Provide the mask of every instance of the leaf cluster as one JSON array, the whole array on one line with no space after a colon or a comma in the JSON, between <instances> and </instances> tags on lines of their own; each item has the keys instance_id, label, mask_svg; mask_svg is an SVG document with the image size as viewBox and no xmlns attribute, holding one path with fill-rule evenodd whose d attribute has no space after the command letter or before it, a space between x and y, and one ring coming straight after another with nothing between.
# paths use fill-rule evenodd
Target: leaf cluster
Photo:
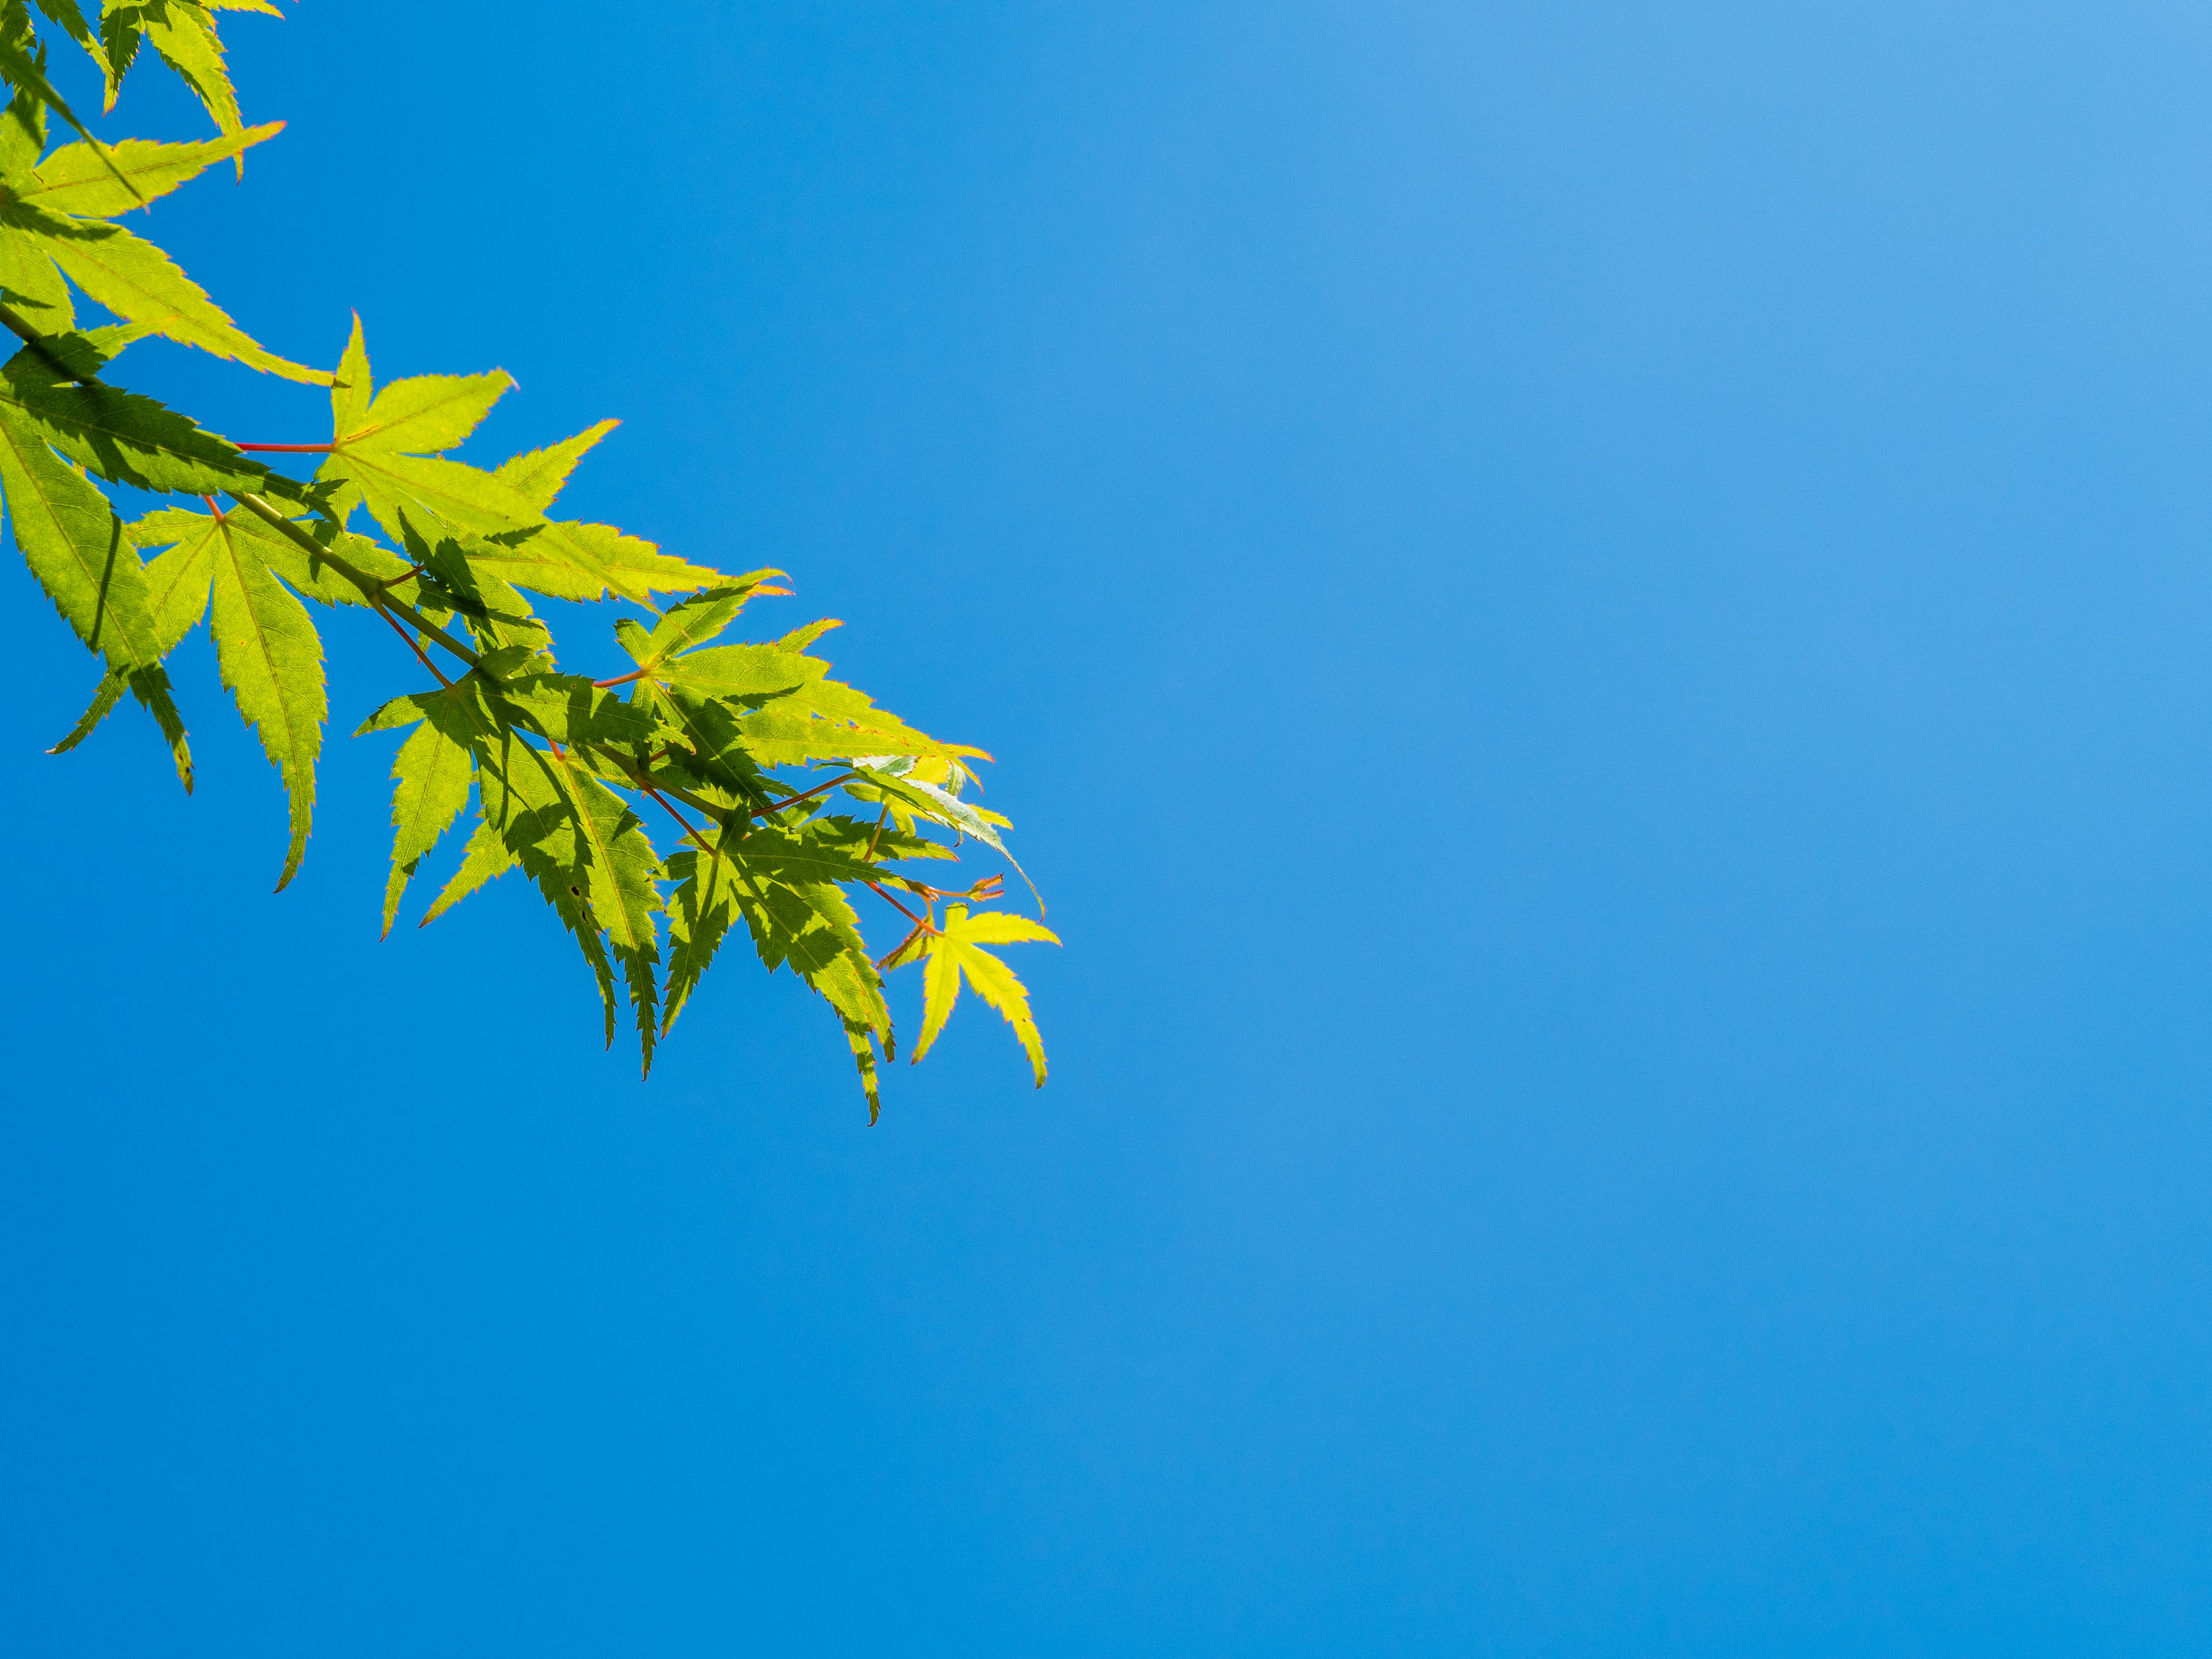
<instances>
[{"instance_id":1,"label":"leaf cluster","mask_svg":"<svg viewBox=\"0 0 2212 1659\"><path fill-rule=\"evenodd\" d=\"M193 762L167 659L204 622L223 685L283 781L291 821L278 890L297 872L309 839L328 699L319 611L353 616L421 681L368 714L356 733L404 732L392 763L394 836L382 917L388 935L424 859L467 821L458 869L426 907L423 925L512 870L545 900L592 975L607 1042L627 1019L645 1066L738 924L769 969L788 969L828 1003L846 1036L875 1119L878 1064L897 1052L884 980L902 965L921 967L926 1010L915 1060L930 1049L966 982L1011 1024L1042 1085L1045 1055L1022 983L988 946L1055 938L1036 921L979 907L1001 896L997 874L953 889L915 872L979 845L1006 859L1004 818L963 799L983 750L929 736L840 680L811 648L836 622L826 619L760 641L734 638L757 600L788 592L777 569L726 574L612 526L556 515L564 483L614 421L484 469L453 457L514 383L501 370L375 382L359 317L332 371L294 363L257 343L159 248L117 222L282 130L244 125L223 59L216 10L276 11L264 0L127 0L88 16L71 0L0 0L0 69L11 98L0 118L0 323L21 345L0 368L0 494L15 543L57 610L103 667L88 708L53 752L74 750L129 696L157 722L188 793ZM111 368L130 345L154 336L329 392L328 441L239 445L115 381ZM131 70L153 58L180 76L216 123L217 137L188 143L100 142L49 81L40 20L97 64L109 106ZM608 605L627 668L601 679L565 670L536 599ZM859 901L896 911L902 937L878 956L863 937ZM104 485L168 499L126 522ZM305 477L276 470L269 455L316 457ZM76 137L49 147L49 117Z\"/></svg>"}]
</instances>

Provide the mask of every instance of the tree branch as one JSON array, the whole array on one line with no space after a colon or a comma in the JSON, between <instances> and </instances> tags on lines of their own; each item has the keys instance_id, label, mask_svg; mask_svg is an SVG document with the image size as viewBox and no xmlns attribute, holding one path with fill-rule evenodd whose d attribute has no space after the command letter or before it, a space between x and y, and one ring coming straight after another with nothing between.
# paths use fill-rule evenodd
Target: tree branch
<instances>
[{"instance_id":1,"label":"tree branch","mask_svg":"<svg viewBox=\"0 0 2212 1659\"><path fill-rule=\"evenodd\" d=\"M473 669L482 670L482 658L476 653L461 645L406 604L383 592L383 585L358 569L333 550L322 545L257 495L247 492L234 497L271 527L283 534L309 555L331 565L356 586L372 606L398 615Z\"/></svg>"}]
</instances>

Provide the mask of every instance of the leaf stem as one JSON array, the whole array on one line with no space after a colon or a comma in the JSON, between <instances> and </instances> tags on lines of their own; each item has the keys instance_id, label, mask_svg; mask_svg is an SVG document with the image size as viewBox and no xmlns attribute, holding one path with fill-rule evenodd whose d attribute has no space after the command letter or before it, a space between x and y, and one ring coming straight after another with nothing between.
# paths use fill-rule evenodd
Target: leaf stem
<instances>
[{"instance_id":1,"label":"leaf stem","mask_svg":"<svg viewBox=\"0 0 2212 1659\"><path fill-rule=\"evenodd\" d=\"M933 935L941 932L928 922L915 915L874 880L865 884L915 925L917 928Z\"/></svg>"},{"instance_id":2,"label":"leaf stem","mask_svg":"<svg viewBox=\"0 0 2212 1659\"><path fill-rule=\"evenodd\" d=\"M816 787L756 810L750 816L759 817L779 811L837 787L843 782L861 775L856 772L849 772L843 775Z\"/></svg>"},{"instance_id":3,"label":"leaf stem","mask_svg":"<svg viewBox=\"0 0 2212 1659\"><path fill-rule=\"evenodd\" d=\"M298 453L331 453L337 447L334 443L309 444L248 443L234 443L234 447L244 452Z\"/></svg>"},{"instance_id":4,"label":"leaf stem","mask_svg":"<svg viewBox=\"0 0 2212 1659\"><path fill-rule=\"evenodd\" d=\"M592 683L598 689L607 689L631 683L644 678L652 671L647 667L641 667L629 673L606 679L596 680Z\"/></svg>"},{"instance_id":5,"label":"leaf stem","mask_svg":"<svg viewBox=\"0 0 2212 1659\"><path fill-rule=\"evenodd\" d=\"M684 830L687 838L696 842L703 850L712 853L714 849L708 845L701 831L689 823L659 792L651 785L641 783L639 787L644 793L657 802Z\"/></svg>"},{"instance_id":6,"label":"leaf stem","mask_svg":"<svg viewBox=\"0 0 2212 1659\"><path fill-rule=\"evenodd\" d=\"M313 556L330 564L353 582L373 607L394 613L474 669L482 670L482 657L458 642L408 605L385 593L380 584L361 571L337 552L318 542L254 494L234 494L234 499Z\"/></svg>"},{"instance_id":7,"label":"leaf stem","mask_svg":"<svg viewBox=\"0 0 2212 1659\"><path fill-rule=\"evenodd\" d=\"M392 626L428 672L437 679L444 689L451 690L455 684L447 678L422 650L417 639L409 632L391 612L380 605L370 607Z\"/></svg>"}]
</instances>

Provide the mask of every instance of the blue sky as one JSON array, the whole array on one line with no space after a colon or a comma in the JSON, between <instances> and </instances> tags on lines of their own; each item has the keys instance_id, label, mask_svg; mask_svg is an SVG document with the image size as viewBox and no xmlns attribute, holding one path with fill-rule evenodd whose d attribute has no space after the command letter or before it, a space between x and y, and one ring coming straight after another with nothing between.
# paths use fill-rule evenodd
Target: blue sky
<instances>
[{"instance_id":1,"label":"blue sky","mask_svg":"<svg viewBox=\"0 0 2212 1659\"><path fill-rule=\"evenodd\" d=\"M1054 1072L1037 1095L1005 1029L971 1002L868 1129L835 1029L795 986L729 961L691 1006L648 1085L598 1044L589 985L539 907L496 888L428 930L376 942L390 741L342 735L410 675L373 631L330 625L333 726L307 867L280 896L281 798L196 641L177 660L202 781L188 803L131 710L71 757L46 758L96 677L18 564L8 568L10 1088L0 1122L0 1629L20 1654L2194 1654L2209 1643L2212 1209L2212 21L2181 5L904 4L445 7L400 3L227 22L248 116L292 123L247 170L161 204L149 229L273 349L329 362L356 307L382 374L506 367L521 383L471 453L493 457L622 416L567 499L708 563L792 570L788 620L837 615L837 668L928 729L979 742L1066 949L1023 949ZM149 345L131 378L236 438L320 437L320 397ZM110 131L199 130L150 79Z\"/></svg>"}]
</instances>

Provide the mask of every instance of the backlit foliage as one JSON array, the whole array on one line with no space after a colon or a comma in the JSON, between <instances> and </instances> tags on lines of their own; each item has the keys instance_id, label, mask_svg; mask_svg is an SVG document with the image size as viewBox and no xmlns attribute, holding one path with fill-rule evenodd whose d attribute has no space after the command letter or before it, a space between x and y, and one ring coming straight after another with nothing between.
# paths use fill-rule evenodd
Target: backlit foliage
<instances>
[{"instance_id":1,"label":"backlit foliage","mask_svg":"<svg viewBox=\"0 0 2212 1659\"><path fill-rule=\"evenodd\" d=\"M158 723L185 790L193 786L186 728L164 660L204 620L211 629L221 679L282 777L290 809L280 890L295 873L308 842L327 702L317 607L358 618L357 636L417 684L369 714L357 733L404 731L392 768L394 841L382 915L388 934L420 863L449 832L467 836L459 870L428 904L424 923L514 868L544 896L594 977L609 1042L624 1018L636 1031L645 1064L738 923L769 969L789 968L830 1005L847 1037L875 1118L878 1059L896 1054L883 974L920 964L926 1002L919 1060L968 983L1014 1028L1041 1085L1046 1060L1023 986L987 945L1056 939L1035 921L975 907L1000 896L996 874L954 890L914 875L977 842L1004 857L1006 820L963 798L982 750L927 736L836 679L811 648L834 621L745 643L730 638L784 573L722 574L611 526L555 516L568 476L613 421L486 470L450 458L512 384L501 371L375 382L359 318L332 372L289 362L260 347L162 252L118 222L281 130L244 125L222 55L216 11L278 12L267 0L111 0L91 19L71 0L0 4L0 68L13 96L0 120L0 324L23 343L0 368L0 487L13 539L58 611L103 666L89 708L54 752L74 750L126 698ZM112 366L131 343L155 336L330 392L328 440L235 444L116 382ZM101 142L50 82L41 26L98 65L110 110L126 73L158 59L188 85L219 131L195 143ZM599 680L557 667L554 637L527 595L615 607L614 642L631 665ZM856 900L879 903L905 936L878 958L864 941ZM173 500L126 523L101 483ZM50 122L73 137L50 149Z\"/></svg>"}]
</instances>

